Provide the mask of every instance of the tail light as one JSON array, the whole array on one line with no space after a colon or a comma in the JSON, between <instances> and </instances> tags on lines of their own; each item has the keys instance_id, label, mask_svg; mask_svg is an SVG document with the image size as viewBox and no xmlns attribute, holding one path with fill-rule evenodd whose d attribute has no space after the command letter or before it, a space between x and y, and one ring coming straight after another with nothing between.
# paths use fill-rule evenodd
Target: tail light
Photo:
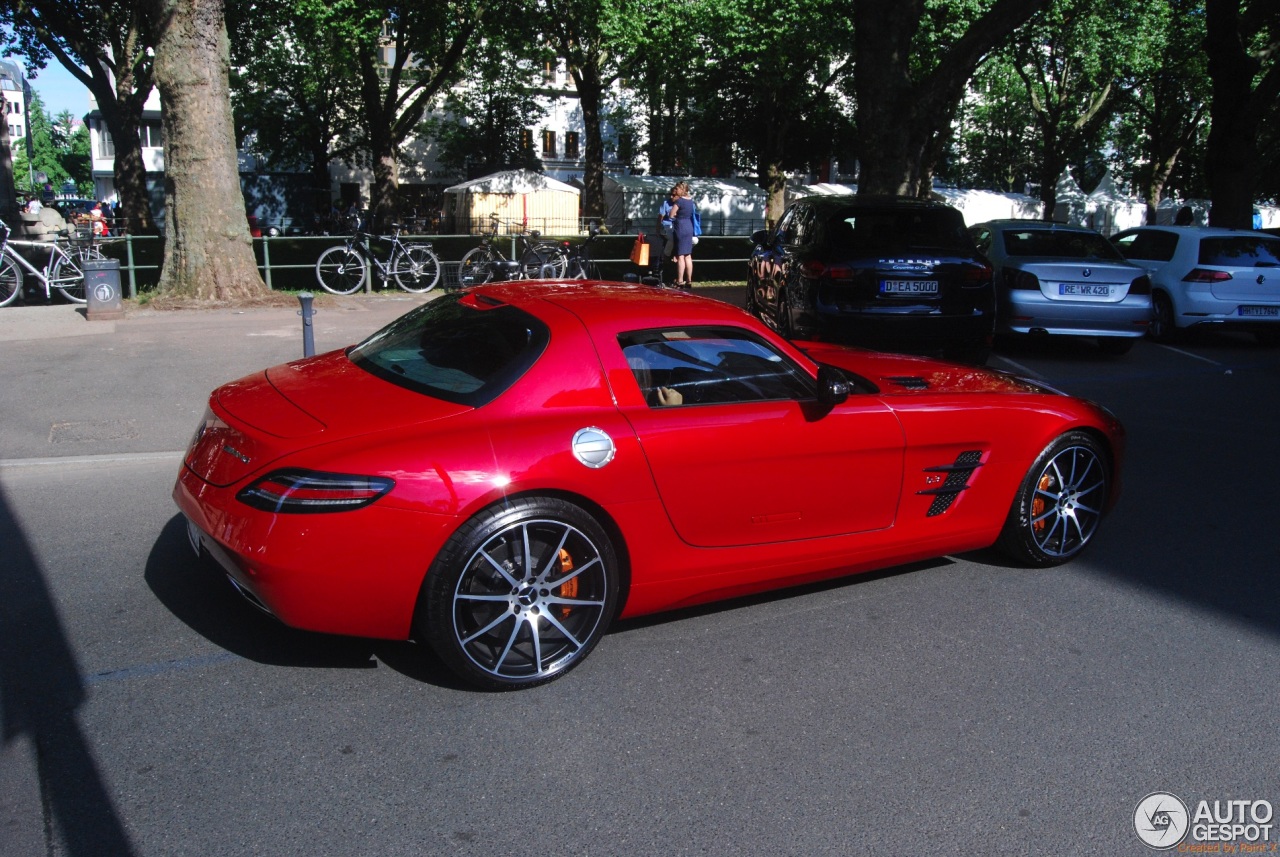
<instances>
[{"instance_id":1,"label":"tail light","mask_svg":"<svg viewBox=\"0 0 1280 857\"><path fill-rule=\"evenodd\" d=\"M825 276L831 279L851 279L853 275L851 266L845 265L830 265L817 260L808 260L800 265L800 275L809 279L818 279Z\"/></svg>"},{"instance_id":2,"label":"tail light","mask_svg":"<svg viewBox=\"0 0 1280 857\"><path fill-rule=\"evenodd\" d=\"M256 481L237 494L237 499L253 508L275 513L317 513L347 511L367 506L391 490L395 483L390 478L330 473L292 469L274 471Z\"/></svg>"},{"instance_id":3,"label":"tail light","mask_svg":"<svg viewBox=\"0 0 1280 857\"><path fill-rule=\"evenodd\" d=\"M1040 282L1036 276L1028 272L1007 268L1002 271L1005 286L1010 289L1017 290L1040 290Z\"/></svg>"},{"instance_id":4,"label":"tail light","mask_svg":"<svg viewBox=\"0 0 1280 857\"><path fill-rule=\"evenodd\" d=\"M1188 282L1208 283L1219 282L1232 279L1232 275L1228 272L1197 268L1190 271L1182 280Z\"/></svg>"},{"instance_id":5,"label":"tail light","mask_svg":"<svg viewBox=\"0 0 1280 857\"><path fill-rule=\"evenodd\" d=\"M961 282L962 288L973 288L986 286L993 278L993 268L987 264L971 264L965 266Z\"/></svg>"},{"instance_id":6,"label":"tail light","mask_svg":"<svg viewBox=\"0 0 1280 857\"><path fill-rule=\"evenodd\" d=\"M1129 294L1134 295L1151 295L1151 282L1148 276L1142 275L1132 281L1129 288Z\"/></svg>"}]
</instances>

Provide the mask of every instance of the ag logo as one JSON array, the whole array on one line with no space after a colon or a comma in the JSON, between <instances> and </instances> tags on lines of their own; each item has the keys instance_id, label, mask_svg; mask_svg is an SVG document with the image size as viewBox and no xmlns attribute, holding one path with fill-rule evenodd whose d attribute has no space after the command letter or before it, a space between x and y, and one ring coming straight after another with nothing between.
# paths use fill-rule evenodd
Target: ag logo
<instances>
[{"instance_id":1,"label":"ag logo","mask_svg":"<svg viewBox=\"0 0 1280 857\"><path fill-rule=\"evenodd\" d=\"M1178 845L1185 837L1188 829L1189 815L1185 804L1172 793L1156 792L1144 797L1135 810L1133 820L1135 831L1140 840L1146 845L1156 850L1169 850Z\"/></svg>"}]
</instances>

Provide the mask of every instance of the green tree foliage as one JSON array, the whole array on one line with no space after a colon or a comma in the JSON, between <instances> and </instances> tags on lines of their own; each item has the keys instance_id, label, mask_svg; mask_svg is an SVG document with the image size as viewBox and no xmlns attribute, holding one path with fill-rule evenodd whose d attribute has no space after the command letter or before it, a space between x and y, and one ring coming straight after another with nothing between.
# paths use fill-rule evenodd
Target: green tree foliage
<instances>
[{"instance_id":1,"label":"green tree foliage","mask_svg":"<svg viewBox=\"0 0 1280 857\"><path fill-rule=\"evenodd\" d=\"M940 177L961 186L993 189L1005 192L1022 192L1038 173L1035 145L1034 118L1021 81L1005 57L996 55L979 67L971 86L971 93L962 104L957 117L957 134L951 157L939 172Z\"/></svg>"},{"instance_id":2,"label":"green tree foliage","mask_svg":"<svg viewBox=\"0 0 1280 857\"><path fill-rule=\"evenodd\" d=\"M92 93L115 146L114 179L123 214L132 232L154 232L139 133L144 105L153 88L153 41L150 24L141 4L132 0L0 0L0 16L13 23L4 48L25 57L29 68L40 70L53 58Z\"/></svg>"},{"instance_id":3,"label":"green tree foliage","mask_svg":"<svg viewBox=\"0 0 1280 857\"><path fill-rule=\"evenodd\" d=\"M56 188L60 189L70 181L80 193L93 193L87 129L81 124L76 124L70 112L63 112L56 121L49 116L38 93L33 91L31 99L27 103L29 122L27 136L14 147L14 170L15 186L18 192L38 194L42 185L36 174L43 173Z\"/></svg>"},{"instance_id":4,"label":"green tree foliage","mask_svg":"<svg viewBox=\"0 0 1280 857\"><path fill-rule=\"evenodd\" d=\"M359 82L355 57L343 33L329 18L329 3L316 0L277 0L270 2L238 0L227 7L232 49L232 95L239 143L272 170L307 169L324 203L329 202L330 164L333 160L352 160L360 145L356 112Z\"/></svg>"}]
</instances>

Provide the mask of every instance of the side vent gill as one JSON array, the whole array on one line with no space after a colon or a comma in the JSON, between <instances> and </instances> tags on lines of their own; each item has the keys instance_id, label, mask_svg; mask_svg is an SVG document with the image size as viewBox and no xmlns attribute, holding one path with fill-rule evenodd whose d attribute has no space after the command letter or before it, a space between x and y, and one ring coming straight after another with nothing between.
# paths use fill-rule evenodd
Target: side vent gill
<instances>
[{"instance_id":1,"label":"side vent gill","mask_svg":"<svg viewBox=\"0 0 1280 857\"><path fill-rule=\"evenodd\" d=\"M927 512L928 518L944 513L961 493L969 487L968 481L973 472L982 465L982 451L966 451L959 454L953 464L923 468L925 473L946 473L946 478L941 486L917 491L921 495L934 495L934 499Z\"/></svg>"},{"instance_id":2,"label":"side vent gill","mask_svg":"<svg viewBox=\"0 0 1280 857\"><path fill-rule=\"evenodd\" d=\"M916 376L889 376L882 379L888 382L910 390L924 390L928 389L928 384L923 377Z\"/></svg>"}]
</instances>

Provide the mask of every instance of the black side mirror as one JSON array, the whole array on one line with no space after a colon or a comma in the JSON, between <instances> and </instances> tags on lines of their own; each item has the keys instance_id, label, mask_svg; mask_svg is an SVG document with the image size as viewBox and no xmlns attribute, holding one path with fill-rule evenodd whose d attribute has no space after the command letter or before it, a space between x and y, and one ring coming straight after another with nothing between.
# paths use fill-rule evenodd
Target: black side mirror
<instances>
[{"instance_id":1,"label":"black side mirror","mask_svg":"<svg viewBox=\"0 0 1280 857\"><path fill-rule=\"evenodd\" d=\"M761 246L767 246L769 238L769 230L760 229L752 233L751 240L754 244Z\"/></svg>"},{"instance_id":2,"label":"black side mirror","mask_svg":"<svg viewBox=\"0 0 1280 857\"><path fill-rule=\"evenodd\" d=\"M817 378L817 399L823 404L830 407L841 404L850 396L850 385L844 374L838 368L820 363Z\"/></svg>"}]
</instances>

